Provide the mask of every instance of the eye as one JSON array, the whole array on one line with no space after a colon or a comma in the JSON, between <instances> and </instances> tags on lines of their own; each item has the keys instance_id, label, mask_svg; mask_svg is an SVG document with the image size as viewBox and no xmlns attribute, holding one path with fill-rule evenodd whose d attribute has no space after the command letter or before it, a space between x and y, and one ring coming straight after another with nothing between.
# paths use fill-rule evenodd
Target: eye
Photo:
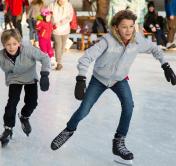
<instances>
[{"instance_id":1,"label":"eye","mask_svg":"<svg viewBox=\"0 0 176 166\"><path fill-rule=\"evenodd\" d=\"M123 29L126 29L128 27L126 26L122 26Z\"/></svg>"},{"instance_id":2,"label":"eye","mask_svg":"<svg viewBox=\"0 0 176 166\"><path fill-rule=\"evenodd\" d=\"M16 44L18 43L13 43L14 46L18 45Z\"/></svg>"}]
</instances>

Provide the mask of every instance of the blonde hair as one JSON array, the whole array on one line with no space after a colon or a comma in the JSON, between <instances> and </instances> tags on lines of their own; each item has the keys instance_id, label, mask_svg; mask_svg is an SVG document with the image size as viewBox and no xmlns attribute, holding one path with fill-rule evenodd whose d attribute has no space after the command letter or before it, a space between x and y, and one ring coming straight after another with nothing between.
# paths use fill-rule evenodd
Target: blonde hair
<instances>
[{"instance_id":1,"label":"blonde hair","mask_svg":"<svg viewBox=\"0 0 176 166\"><path fill-rule=\"evenodd\" d=\"M3 45L4 46L7 41L12 37L16 39L19 43L21 42L22 38L18 30L16 29L11 29L3 31L1 37L1 41Z\"/></svg>"}]
</instances>

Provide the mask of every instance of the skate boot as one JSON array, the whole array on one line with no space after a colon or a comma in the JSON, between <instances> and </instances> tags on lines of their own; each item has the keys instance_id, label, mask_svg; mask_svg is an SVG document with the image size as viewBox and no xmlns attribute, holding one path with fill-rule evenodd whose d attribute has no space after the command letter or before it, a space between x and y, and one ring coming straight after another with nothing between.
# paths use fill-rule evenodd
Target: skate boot
<instances>
[{"instance_id":1,"label":"skate boot","mask_svg":"<svg viewBox=\"0 0 176 166\"><path fill-rule=\"evenodd\" d=\"M13 132L12 134L12 128L10 127L5 126L4 129L5 127L5 129L1 136L0 135L1 146L4 147L6 146L12 137Z\"/></svg>"},{"instance_id":2,"label":"skate boot","mask_svg":"<svg viewBox=\"0 0 176 166\"><path fill-rule=\"evenodd\" d=\"M57 64L55 57L51 57L50 59L51 63L51 67L54 71L55 68L56 70Z\"/></svg>"},{"instance_id":3,"label":"skate boot","mask_svg":"<svg viewBox=\"0 0 176 166\"><path fill-rule=\"evenodd\" d=\"M51 148L52 150L56 150L62 146L69 138L73 135L74 131L71 131L66 128L59 134L59 135L55 137L51 144Z\"/></svg>"},{"instance_id":4,"label":"skate boot","mask_svg":"<svg viewBox=\"0 0 176 166\"><path fill-rule=\"evenodd\" d=\"M19 112L18 116L20 120L22 129L24 133L25 133L28 137L31 132L32 130L29 120L29 117L26 117L22 116Z\"/></svg>"},{"instance_id":5,"label":"skate boot","mask_svg":"<svg viewBox=\"0 0 176 166\"><path fill-rule=\"evenodd\" d=\"M133 158L133 153L128 150L125 145L125 137L121 135L117 135L113 140L113 145L112 150L113 154L120 157L119 159L115 160L116 162L127 165L132 165L132 161L134 157Z\"/></svg>"}]
</instances>

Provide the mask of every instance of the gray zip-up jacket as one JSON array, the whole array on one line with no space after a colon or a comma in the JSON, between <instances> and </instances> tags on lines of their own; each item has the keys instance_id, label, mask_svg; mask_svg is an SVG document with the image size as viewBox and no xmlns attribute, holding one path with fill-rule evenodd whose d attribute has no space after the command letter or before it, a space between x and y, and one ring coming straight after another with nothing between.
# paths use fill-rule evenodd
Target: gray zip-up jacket
<instances>
[{"instance_id":1,"label":"gray zip-up jacket","mask_svg":"<svg viewBox=\"0 0 176 166\"><path fill-rule=\"evenodd\" d=\"M163 56L163 51L155 44L151 41L143 37L140 33L136 33L133 40L131 40L127 46L126 46L116 38L110 33L108 33L108 34L103 37L102 37L100 41L90 48L86 50L85 54L79 59L77 67L79 71L79 75L86 76L87 71L89 66L91 62L95 61L93 72L94 77L96 78L105 85L109 87L113 86L117 81L121 81L122 80L126 77L128 76L129 70L138 53L152 53L155 58L160 61L161 65L162 64L166 62Z\"/></svg>"},{"instance_id":2,"label":"gray zip-up jacket","mask_svg":"<svg viewBox=\"0 0 176 166\"><path fill-rule=\"evenodd\" d=\"M18 55L14 64L11 60L6 54L4 49L0 50L0 66L1 68L5 73L6 84L7 86L11 84L31 84L35 82L38 78L36 70L36 61L40 61L42 65L41 67L41 71L49 71L51 67L50 66L50 60L48 56L44 53L39 50L39 49L34 47L30 44L24 45L26 44L22 44L20 50L20 54Z\"/></svg>"}]
</instances>

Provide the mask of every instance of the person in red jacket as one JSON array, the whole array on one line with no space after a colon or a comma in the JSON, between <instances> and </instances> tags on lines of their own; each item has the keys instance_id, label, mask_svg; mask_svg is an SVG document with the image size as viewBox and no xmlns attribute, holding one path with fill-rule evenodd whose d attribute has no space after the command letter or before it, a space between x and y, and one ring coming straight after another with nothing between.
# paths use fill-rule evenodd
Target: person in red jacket
<instances>
[{"instance_id":1,"label":"person in red jacket","mask_svg":"<svg viewBox=\"0 0 176 166\"><path fill-rule=\"evenodd\" d=\"M23 11L23 4L26 8L27 10L29 6L29 4L28 0L5 0L5 8L4 13L6 14L8 13L11 17L12 20L11 20L13 24L14 27L18 29L21 35L22 35L22 28L21 24Z\"/></svg>"},{"instance_id":2,"label":"person in red jacket","mask_svg":"<svg viewBox=\"0 0 176 166\"><path fill-rule=\"evenodd\" d=\"M38 37L39 42L39 46L41 50L42 51L48 54L50 58L52 67L53 69L55 68L57 64L54 56L54 52L52 47L51 44L51 35L53 30L56 29L56 26L52 24L51 20L52 12L46 8L43 8L41 12L42 20L37 21L36 26Z\"/></svg>"}]
</instances>

